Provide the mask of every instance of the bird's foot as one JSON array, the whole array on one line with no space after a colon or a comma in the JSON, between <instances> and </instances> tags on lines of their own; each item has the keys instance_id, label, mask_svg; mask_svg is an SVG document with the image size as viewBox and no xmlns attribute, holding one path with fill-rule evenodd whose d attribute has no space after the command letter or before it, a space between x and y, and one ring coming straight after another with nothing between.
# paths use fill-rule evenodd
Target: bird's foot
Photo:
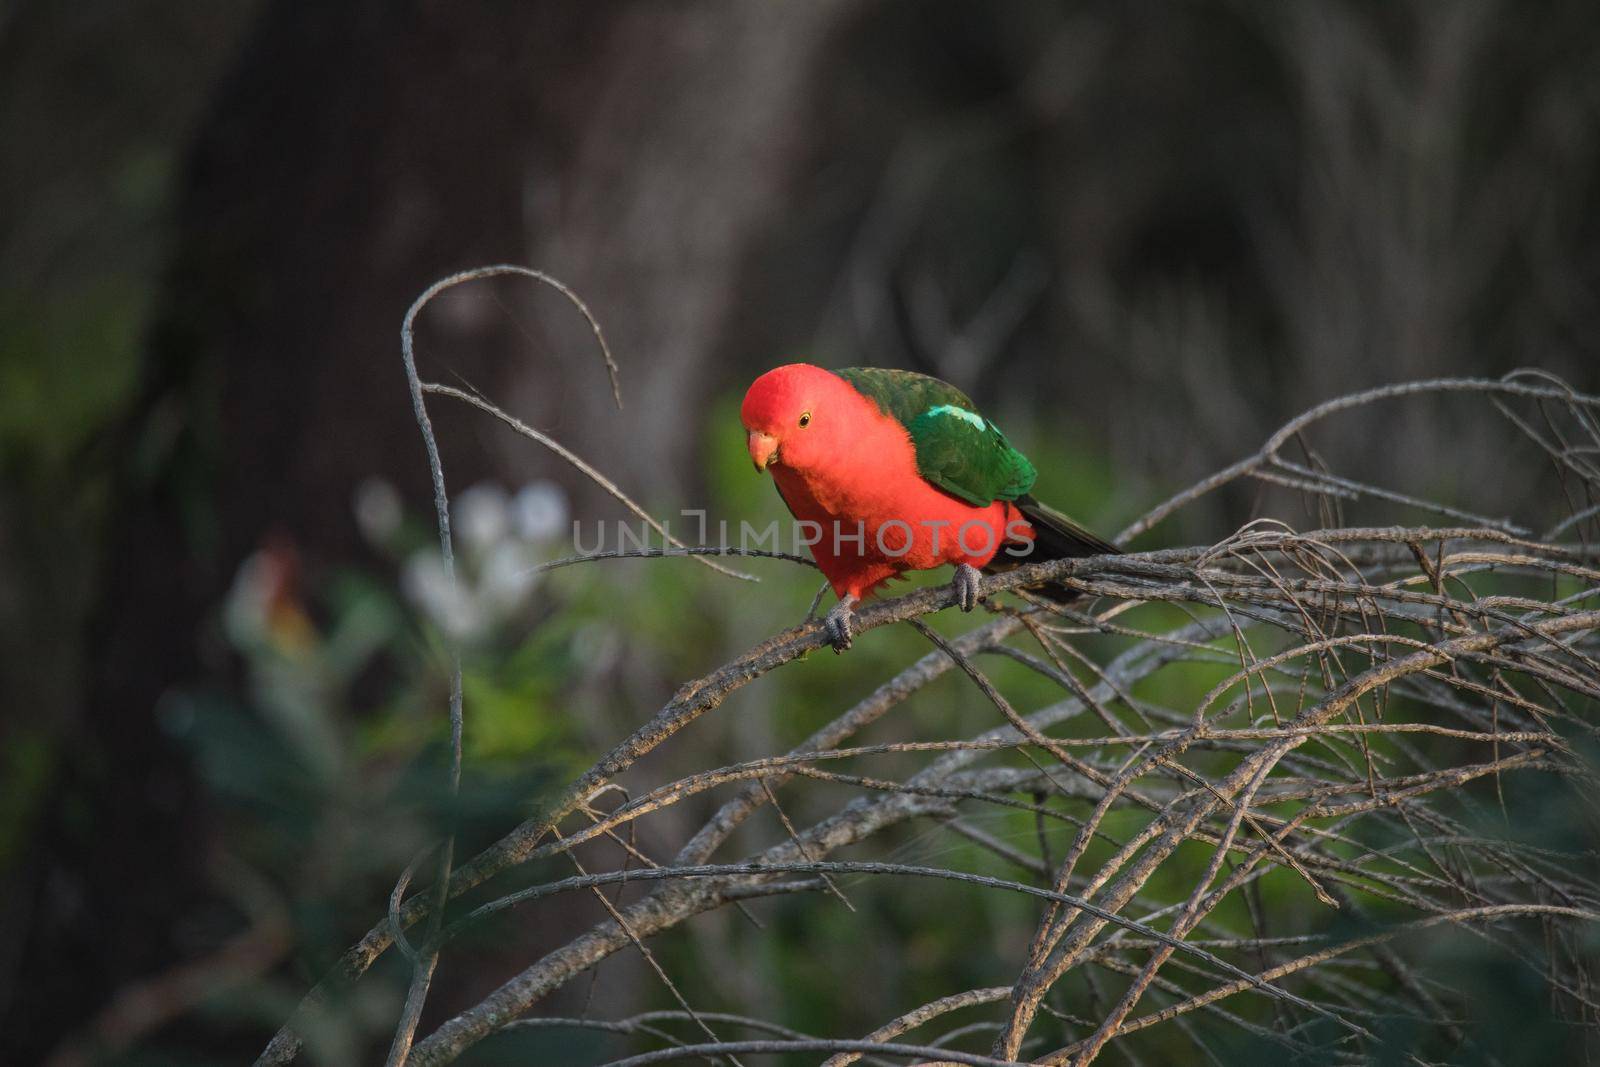
<instances>
[{"instance_id":1,"label":"bird's foot","mask_svg":"<svg viewBox=\"0 0 1600 1067\"><path fill-rule=\"evenodd\" d=\"M962 612L972 612L977 605L980 598L981 571L969 564L962 563L956 566L955 574L951 584L957 598L957 604Z\"/></svg>"},{"instance_id":2,"label":"bird's foot","mask_svg":"<svg viewBox=\"0 0 1600 1067\"><path fill-rule=\"evenodd\" d=\"M852 595L847 595L839 600L826 614L823 621L824 629L835 652L840 654L852 646L854 615L853 608L858 598Z\"/></svg>"}]
</instances>

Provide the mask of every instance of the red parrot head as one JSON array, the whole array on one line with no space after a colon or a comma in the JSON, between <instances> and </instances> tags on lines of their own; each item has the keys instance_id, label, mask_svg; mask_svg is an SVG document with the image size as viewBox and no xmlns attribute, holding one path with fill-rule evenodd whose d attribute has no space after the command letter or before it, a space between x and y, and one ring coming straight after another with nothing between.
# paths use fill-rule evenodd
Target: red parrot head
<instances>
[{"instance_id":1,"label":"red parrot head","mask_svg":"<svg viewBox=\"0 0 1600 1067\"><path fill-rule=\"evenodd\" d=\"M778 367L758 377L746 393L741 411L749 452L758 472L778 463L800 471L815 467L818 461L838 452L848 419L854 417L857 397L852 386L829 371L809 364L797 363Z\"/></svg>"}]
</instances>

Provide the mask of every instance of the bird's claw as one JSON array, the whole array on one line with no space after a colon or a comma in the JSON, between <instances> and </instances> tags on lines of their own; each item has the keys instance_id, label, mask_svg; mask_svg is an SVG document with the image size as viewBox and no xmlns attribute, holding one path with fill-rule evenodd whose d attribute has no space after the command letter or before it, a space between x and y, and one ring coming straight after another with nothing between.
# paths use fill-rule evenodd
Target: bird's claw
<instances>
[{"instance_id":1,"label":"bird's claw","mask_svg":"<svg viewBox=\"0 0 1600 1067\"><path fill-rule=\"evenodd\" d=\"M961 611L970 612L974 610L980 599L981 572L970 564L963 563L957 565L952 583L952 587L956 595L956 602Z\"/></svg>"},{"instance_id":2,"label":"bird's claw","mask_svg":"<svg viewBox=\"0 0 1600 1067\"><path fill-rule=\"evenodd\" d=\"M854 616L853 607L855 600L854 596L842 599L829 610L823 620L824 630L836 654L848 649L852 646Z\"/></svg>"}]
</instances>

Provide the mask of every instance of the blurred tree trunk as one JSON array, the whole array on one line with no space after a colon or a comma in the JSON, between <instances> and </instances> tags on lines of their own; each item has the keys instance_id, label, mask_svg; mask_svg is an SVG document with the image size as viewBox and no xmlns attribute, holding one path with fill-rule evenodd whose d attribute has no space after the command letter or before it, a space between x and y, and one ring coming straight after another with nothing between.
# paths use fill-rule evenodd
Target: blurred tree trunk
<instances>
[{"instance_id":1,"label":"blurred tree trunk","mask_svg":"<svg viewBox=\"0 0 1600 1067\"><path fill-rule=\"evenodd\" d=\"M174 254L148 343L140 398L101 457L114 474L107 547L92 621L89 691L28 872L35 906L19 972L38 977L17 990L6 1012L22 1060L35 1059L117 988L196 952L182 930L205 918L227 925L204 875L210 841L203 795L183 747L162 730L174 692L227 665L212 637L215 613L241 563L271 534L293 543L313 575L364 551L349 509L354 488L367 475L390 478L418 511L427 499L425 467L399 369L397 331L408 302L435 277L482 262L530 262L572 283L601 317L623 364L627 414L607 410L591 339L560 300L518 284L453 295L427 314L418 339L425 377L467 380L555 433L650 499L677 498L648 476L691 467L698 406L741 249L776 210L791 149L780 131L800 113L810 55L841 5L807 5L775 12L714 3L668 9L646 4L458 6L369 2L345 5L270 4L205 121L182 181ZM545 459L486 431L481 418L439 402L434 410L451 487L556 469ZM444 989L429 1006L443 1012L457 999Z\"/></svg>"},{"instance_id":2,"label":"blurred tree trunk","mask_svg":"<svg viewBox=\"0 0 1600 1067\"><path fill-rule=\"evenodd\" d=\"M729 376L713 364L741 291L743 255L785 220L794 173L811 145L811 89L820 47L851 5L838 1L797 5L636 5L619 12L587 93L564 92L563 127L572 144L567 158L530 160L528 234L531 260L573 285L600 315L622 367L626 411L618 415L603 388L586 327L569 313L551 321L551 350L566 366L567 385L554 407L548 381L533 368L520 376L510 400L519 409L543 405L561 438L645 497L674 505L684 502L701 466L693 451L706 429L700 400ZM760 364L778 353L746 353L745 361Z\"/></svg>"}]
</instances>

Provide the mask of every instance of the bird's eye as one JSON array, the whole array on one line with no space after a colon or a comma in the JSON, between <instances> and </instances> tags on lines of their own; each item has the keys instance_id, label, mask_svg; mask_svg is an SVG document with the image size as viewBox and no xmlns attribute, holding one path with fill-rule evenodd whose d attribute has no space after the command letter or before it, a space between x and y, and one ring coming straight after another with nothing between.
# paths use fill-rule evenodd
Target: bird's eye
<instances>
[{"instance_id":1,"label":"bird's eye","mask_svg":"<svg viewBox=\"0 0 1600 1067\"><path fill-rule=\"evenodd\" d=\"M806 411L801 414L799 418L799 426L804 427L810 423L812 416L810 412Z\"/></svg>"}]
</instances>

